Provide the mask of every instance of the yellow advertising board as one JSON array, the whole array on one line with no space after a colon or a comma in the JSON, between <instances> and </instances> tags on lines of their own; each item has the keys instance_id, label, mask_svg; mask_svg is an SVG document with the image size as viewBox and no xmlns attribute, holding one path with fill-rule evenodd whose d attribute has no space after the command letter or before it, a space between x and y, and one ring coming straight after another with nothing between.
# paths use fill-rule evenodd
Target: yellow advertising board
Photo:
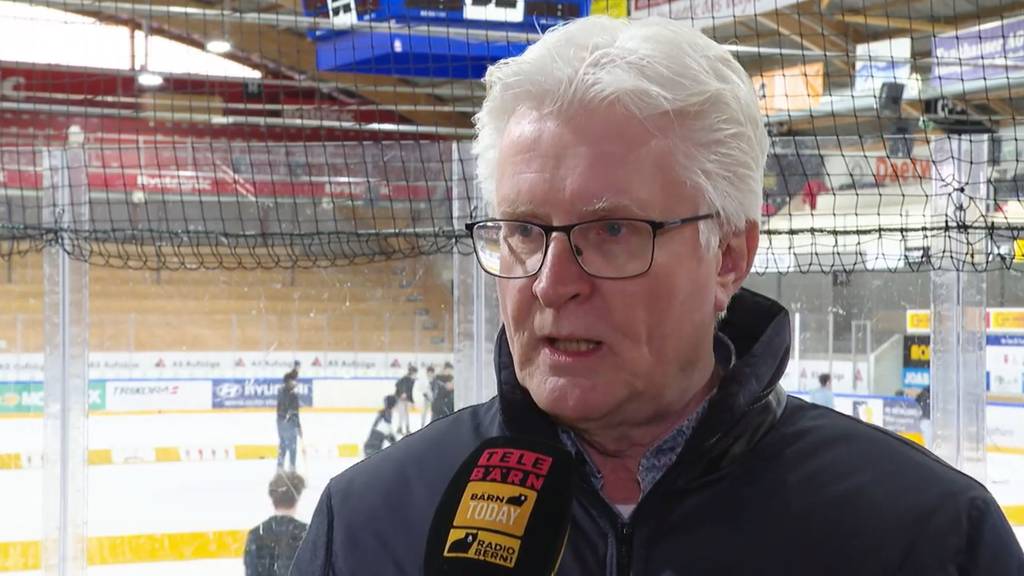
<instances>
[{"instance_id":1,"label":"yellow advertising board","mask_svg":"<svg viewBox=\"0 0 1024 576\"><path fill-rule=\"evenodd\" d=\"M1024 333L1024 308L994 308L989 310L988 315L988 328L989 332L1000 333Z\"/></svg>"},{"instance_id":2,"label":"yellow advertising board","mask_svg":"<svg viewBox=\"0 0 1024 576\"><path fill-rule=\"evenodd\" d=\"M824 62L814 62L765 72L752 78L754 87L758 96L762 114L768 114L814 108L819 102L824 90Z\"/></svg>"},{"instance_id":3,"label":"yellow advertising board","mask_svg":"<svg viewBox=\"0 0 1024 576\"><path fill-rule=\"evenodd\" d=\"M591 16L599 14L609 16L613 18L626 18L628 15L628 0L591 0L590 11Z\"/></svg>"},{"instance_id":4,"label":"yellow advertising board","mask_svg":"<svg viewBox=\"0 0 1024 576\"><path fill-rule=\"evenodd\" d=\"M909 334L925 334L930 332L930 310L920 309L911 309L906 311L906 332Z\"/></svg>"},{"instance_id":5,"label":"yellow advertising board","mask_svg":"<svg viewBox=\"0 0 1024 576\"><path fill-rule=\"evenodd\" d=\"M1024 333L1024 308L989 308L986 312L986 324L987 332L998 334L1009 334ZM911 309L906 311L906 334L930 334L930 311L923 309Z\"/></svg>"}]
</instances>

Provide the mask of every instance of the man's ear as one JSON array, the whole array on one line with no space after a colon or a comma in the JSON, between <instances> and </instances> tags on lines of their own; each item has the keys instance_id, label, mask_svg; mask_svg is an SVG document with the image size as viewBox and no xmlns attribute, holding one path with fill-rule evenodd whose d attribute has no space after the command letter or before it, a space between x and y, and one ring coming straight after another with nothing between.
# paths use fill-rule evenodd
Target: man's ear
<instances>
[{"instance_id":1,"label":"man's ear","mask_svg":"<svg viewBox=\"0 0 1024 576\"><path fill-rule=\"evenodd\" d=\"M719 266L716 279L715 311L720 314L725 311L732 297L740 288L751 270L759 242L759 223L752 221L748 221L745 228L723 236L720 241L719 250Z\"/></svg>"}]
</instances>

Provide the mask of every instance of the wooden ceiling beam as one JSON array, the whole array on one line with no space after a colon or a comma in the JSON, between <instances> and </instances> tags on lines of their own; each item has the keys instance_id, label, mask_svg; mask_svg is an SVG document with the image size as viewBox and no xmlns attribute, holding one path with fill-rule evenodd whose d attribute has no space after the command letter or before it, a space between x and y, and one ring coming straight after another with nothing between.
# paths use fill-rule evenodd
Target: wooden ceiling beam
<instances>
[{"instance_id":1,"label":"wooden ceiling beam","mask_svg":"<svg viewBox=\"0 0 1024 576\"><path fill-rule=\"evenodd\" d=\"M861 120L854 116L831 116L829 117L819 117L801 118L790 122L789 127L790 131L800 132L809 131L816 134L824 132L825 133L838 127L856 123Z\"/></svg>"},{"instance_id":2,"label":"wooden ceiling beam","mask_svg":"<svg viewBox=\"0 0 1024 576\"><path fill-rule=\"evenodd\" d=\"M849 54L849 48L845 41L838 40L816 28L809 22L805 22L801 16L788 13L776 12L757 16L757 21L777 29L781 34L795 40L808 49L820 53L830 53ZM849 68L848 63L837 61L845 67Z\"/></svg>"},{"instance_id":3,"label":"wooden ceiling beam","mask_svg":"<svg viewBox=\"0 0 1024 576\"><path fill-rule=\"evenodd\" d=\"M842 38L846 38L849 43L856 44L867 42L867 37L863 30L850 26L844 22L840 22L828 15L824 14L818 15L801 15L805 19L809 19L813 25Z\"/></svg>"},{"instance_id":4,"label":"wooden ceiling beam","mask_svg":"<svg viewBox=\"0 0 1024 576\"><path fill-rule=\"evenodd\" d=\"M946 24L924 19L917 19L872 15L851 12L837 14L835 18L849 24L854 24L862 26L874 26L894 30L915 32L933 35L946 33L957 29L955 24Z\"/></svg>"},{"instance_id":5,"label":"wooden ceiling beam","mask_svg":"<svg viewBox=\"0 0 1024 576\"><path fill-rule=\"evenodd\" d=\"M871 15L909 15L913 6L924 4L930 4L935 0L885 0L872 6L863 7L862 12Z\"/></svg>"},{"instance_id":6,"label":"wooden ceiling beam","mask_svg":"<svg viewBox=\"0 0 1024 576\"><path fill-rule=\"evenodd\" d=\"M987 105L1001 115L1010 118L1014 117L1015 113L1012 107L1005 100L999 99L991 99L985 101Z\"/></svg>"},{"instance_id":7,"label":"wooden ceiling beam","mask_svg":"<svg viewBox=\"0 0 1024 576\"><path fill-rule=\"evenodd\" d=\"M988 113L978 108L979 101L974 102L966 101L963 103L966 105L969 115L981 119L986 119L991 123L998 124L999 120L998 118L994 118Z\"/></svg>"},{"instance_id":8,"label":"wooden ceiling beam","mask_svg":"<svg viewBox=\"0 0 1024 576\"><path fill-rule=\"evenodd\" d=\"M1016 114L1012 106L1006 100L999 98L985 97L982 95L976 95L963 101L975 115L989 118L994 121L999 122L1014 119ZM998 116L991 116L990 114L980 111L977 107L978 104L983 104L992 109Z\"/></svg>"},{"instance_id":9,"label":"wooden ceiling beam","mask_svg":"<svg viewBox=\"0 0 1024 576\"><path fill-rule=\"evenodd\" d=\"M786 37L798 42L800 41L787 34L780 31L772 22L763 21L758 17L756 18L745 18L737 21L737 27L749 33L749 35L740 35L741 30L737 29L735 41L742 45L749 46L760 46L774 48L780 46L781 37ZM758 61L764 58L759 56Z\"/></svg>"}]
</instances>

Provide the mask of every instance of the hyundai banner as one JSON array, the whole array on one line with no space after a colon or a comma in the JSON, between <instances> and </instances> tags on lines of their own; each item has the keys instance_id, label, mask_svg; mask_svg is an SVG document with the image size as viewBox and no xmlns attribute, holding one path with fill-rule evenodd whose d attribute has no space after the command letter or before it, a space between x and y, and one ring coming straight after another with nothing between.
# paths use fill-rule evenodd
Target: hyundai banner
<instances>
[{"instance_id":1,"label":"hyundai banner","mask_svg":"<svg viewBox=\"0 0 1024 576\"><path fill-rule=\"evenodd\" d=\"M222 379L213 381L212 395L212 405L214 409L231 408L270 408L276 406L277 396L282 384L281 379ZM299 379L296 391L298 395L300 406L307 407L312 406L312 382L308 379Z\"/></svg>"}]
</instances>

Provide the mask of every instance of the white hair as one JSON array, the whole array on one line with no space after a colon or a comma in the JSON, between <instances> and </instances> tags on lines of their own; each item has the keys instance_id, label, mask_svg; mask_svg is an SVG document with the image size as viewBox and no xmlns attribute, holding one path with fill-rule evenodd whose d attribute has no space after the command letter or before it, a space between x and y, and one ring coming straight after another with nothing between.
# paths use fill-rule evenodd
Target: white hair
<instances>
[{"instance_id":1,"label":"white hair","mask_svg":"<svg viewBox=\"0 0 1024 576\"><path fill-rule=\"evenodd\" d=\"M521 55L492 65L484 79L487 91L481 109L475 117L476 136L472 149L477 159L477 175L486 199L493 202L499 149L508 122L521 108L544 113L564 113L589 105L616 105L636 115L640 121L668 112L678 129L670 130L679 176L686 185L702 191L706 209L719 214L717 227L710 221L701 222L701 237L706 249L717 248L719 232L735 232L760 219L763 177L769 142L750 77L728 51L685 23L654 17L634 21L597 16L574 20L551 30Z\"/></svg>"}]
</instances>

